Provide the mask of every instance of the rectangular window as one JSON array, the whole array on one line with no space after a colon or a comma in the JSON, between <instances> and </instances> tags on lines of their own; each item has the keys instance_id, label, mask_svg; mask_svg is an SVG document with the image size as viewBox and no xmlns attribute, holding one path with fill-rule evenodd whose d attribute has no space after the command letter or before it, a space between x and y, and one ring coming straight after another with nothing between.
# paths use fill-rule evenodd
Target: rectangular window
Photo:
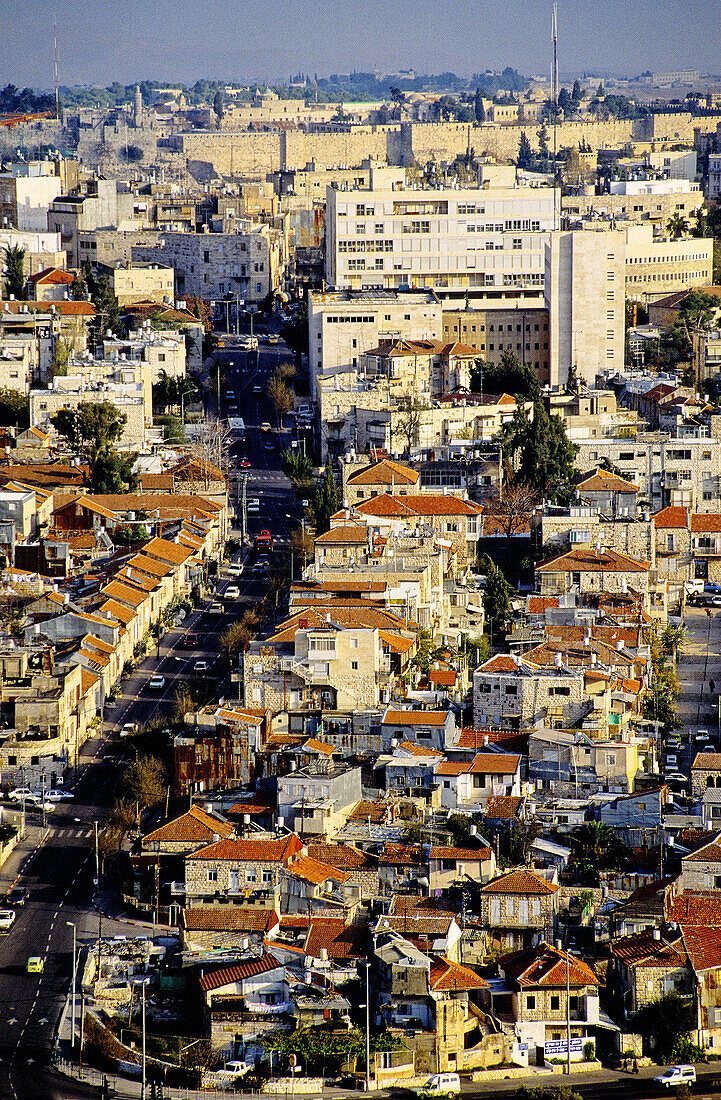
<instances>
[{"instance_id":1,"label":"rectangular window","mask_svg":"<svg viewBox=\"0 0 721 1100\"><path fill-rule=\"evenodd\" d=\"M550 1005L551 1011L558 1011L560 1008L560 995L552 995L550 999Z\"/></svg>"},{"instance_id":2,"label":"rectangular window","mask_svg":"<svg viewBox=\"0 0 721 1100\"><path fill-rule=\"evenodd\" d=\"M526 999L526 1005L527 1009L532 1011L535 1010L536 1004L536 1000L535 995L528 995Z\"/></svg>"},{"instance_id":3,"label":"rectangular window","mask_svg":"<svg viewBox=\"0 0 721 1100\"><path fill-rule=\"evenodd\" d=\"M208 881L210 883L217 883L218 879L218 873L217 869L209 869L207 873Z\"/></svg>"}]
</instances>

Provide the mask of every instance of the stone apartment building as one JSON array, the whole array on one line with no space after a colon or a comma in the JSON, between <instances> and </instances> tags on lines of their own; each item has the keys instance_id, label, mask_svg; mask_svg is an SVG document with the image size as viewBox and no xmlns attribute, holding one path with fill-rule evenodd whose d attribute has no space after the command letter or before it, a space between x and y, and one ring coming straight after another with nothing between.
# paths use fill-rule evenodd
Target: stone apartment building
<instances>
[{"instance_id":1,"label":"stone apartment building","mask_svg":"<svg viewBox=\"0 0 721 1100\"><path fill-rule=\"evenodd\" d=\"M159 264L175 270L175 289L178 296L195 295L205 298L222 298L229 295L257 304L281 286L285 261L283 238L269 227L240 219L236 231L219 233L164 233L157 245L132 245L132 263L142 262Z\"/></svg>"},{"instance_id":2,"label":"stone apartment building","mask_svg":"<svg viewBox=\"0 0 721 1100\"><path fill-rule=\"evenodd\" d=\"M416 528L429 526L438 537L449 541L457 556L458 562L464 565L475 562L478 554L478 539L483 507L454 495L425 494L400 496L385 494L360 503L355 511L362 520L385 533L401 526L410 531Z\"/></svg>"},{"instance_id":3,"label":"stone apartment building","mask_svg":"<svg viewBox=\"0 0 721 1100\"><path fill-rule=\"evenodd\" d=\"M265 639L252 641L244 659L244 695L246 706L263 708L273 712L303 709L310 707L351 710L377 706L385 693L390 693L394 677L390 654L385 652L382 635L405 637L404 622L390 612L372 606L365 601L347 604L336 601L328 605L309 608L296 612Z\"/></svg>"},{"instance_id":4,"label":"stone apartment building","mask_svg":"<svg viewBox=\"0 0 721 1100\"><path fill-rule=\"evenodd\" d=\"M562 664L549 668L533 663L524 657L498 654L480 665L473 673L473 711L474 725L481 729L484 725L522 727L534 724L540 720L556 722L565 727L580 721L590 712L592 705L586 694L583 673L577 669L566 667Z\"/></svg>"},{"instance_id":5,"label":"stone apartment building","mask_svg":"<svg viewBox=\"0 0 721 1100\"><path fill-rule=\"evenodd\" d=\"M404 168L382 168L371 166L368 190L326 190L326 268L329 281L336 286L357 289L375 285L391 288L407 285L430 286L440 292L488 287L530 287L543 285L543 243L553 227L560 199L554 188L492 187L481 190L408 187Z\"/></svg>"},{"instance_id":6,"label":"stone apartment building","mask_svg":"<svg viewBox=\"0 0 721 1100\"><path fill-rule=\"evenodd\" d=\"M647 738L633 735L629 733L600 736L592 730L578 730L541 728L532 731L529 737L528 760L528 775L541 789L562 797L580 797L603 791L623 795L634 791L637 775L644 771L650 772L653 755Z\"/></svg>"},{"instance_id":7,"label":"stone apartment building","mask_svg":"<svg viewBox=\"0 0 721 1100\"><path fill-rule=\"evenodd\" d=\"M429 290L405 289L370 290L363 291L337 290L311 291L308 296L309 326L309 372L312 397L318 401L320 379L357 372L361 355L368 349L378 346L382 340L421 339L442 340L442 307L435 294Z\"/></svg>"},{"instance_id":8,"label":"stone apartment building","mask_svg":"<svg viewBox=\"0 0 721 1100\"><path fill-rule=\"evenodd\" d=\"M309 836L320 838L334 835L345 823L351 810L360 802L362 797L360 768L341 763L334 763L322 758L317 763L278 777L278 813L286 827L295 830L303 840Z\"/></svg>"},{"instance_id":9,"label":"stone apartment building","mask_svg":"<svg viewBox=\"0 0 721 1100\"><path fill-rule=\"evenodd\" d=\"M698 511L714 511L718 508L721 467L721 445L717 439L699 435L673 439L664 434L656 433L628 438L607 438L577 439L576 468L582 472L596 466L604 458L620 471L623 478L639 486L639 506L655 510L671 505L691 508Z\"/></svg>"},{"instance_id":10,"label":"stone apartment building","mask_svg":"<svg viewBox=\"0 0 721 1100\"><path fill-rule=\"evenodd\" d=\"M491 1010L497 1018L513 1021L519 1041L528 1045L530 1064L543 1065L546 1059L554 1056L555 1045L567 1037L567 1021L570 1021L571 1057L573 1061L582 1061L584 1057L583 1045L588 1041L595 1042L599 1020L599 980L589 966L578 958L543 941L524 950L500 958L498 964L508 990L491 993ZM507 1011L509 998L511 1011Z\"/></svg>"},{"instance_id":11,"label":"stone apartment building","mask_svg":"<svg viewBox=\"0 0 721 1100\"><path fill-rule=\"evenodd\" d=\"M642 594L647 600L649 593L649 573L650 563L613 550L595 549L572 549L567 553L536 566L536 581L537 589L541 595L560 595L576 593L582 596L632 591Z\"/></svg>"},{"instance_id":12,"label":"stone apartment building","mask_svg":"<svg viewBox=\"0 0 721 1100\"><path fill-rule=\"evenodd\" d=\"M691 794L697 798L702 798L707 789L716 788L721 788L721 754L717 753L702 752L697 754L691 765Z\"/></svg>"},{"instance_id":13,"label":"stone apartment building","mask_svg":"<svg viewBox=\"0 0 721 1100\"><path fill-rule=\"evenodd\" d=\"M435 769L435 775L441 790L441 805L451 811L485 810L489 800L498 797L513 797L521 795L521 757L516 754L485 752L477 753L471 761L442 760Z\"/></svg>"},{"instance_id":14,"label":"stone apartment building","mask_svg":"<svg viewBox=\"0 0 721 1100\"><path fill-rule=\"evenodd\" d=\"M558 906L559 885L529 870L519 869L502 874L479 888L480 922L487 931L487 939L503 949L511 950L534 946L544 939L552 939L554 924Z\"/></svg>"},{"instance_id":15,"label":"stone apartment building","mask_svg":"<svg viewBox=\"0 0 721 1100\"><path fill-rule=\"evenodd\" d=\"M443 339L449 343L455 341L478 350L484 362L489 365L499 365L505 352L513 352L524 366L532 368L543 385L549 381L549 323L548 312L542 305L534 306L520 301L514 304L503 304L494 308L475 305L465 308L443 309Z\"/></svg>"},{"instance_id":16,"label":"stone apartment building","mask_svg":"<svg viewBox=\"0 0 721 1100\"><path fill-rule=\"evenodd\" d=\"M222 838L185 856L185 894L190 907L196 904L211 904L219 899L254 900L273 908L280 886L282 868L286 867L297 857L305 853L304 845L294 833L286 833L274 839L244 839Z\"/></svg>"},{"instance_id":17,"label":"stone apartment building","mask_svg":"<svg viewBox=\"0 0 721 1100\"><path fill-rule=\"evenodd\" d=\"M29 395L31 424L48 432L52 437L57 435L50 418L63 408L75 408L82 403L101 404L108 401L128 417L118 444L121 449L139 449L145 445L145 430L152 422L152 409L146 403L143 381L126 381L122 379L123 370L118 375L109 373L104 380L93 385L88 385L79 377L70 375L55 379L51 389L31 389Z\"/></svg>"}]
</instances>

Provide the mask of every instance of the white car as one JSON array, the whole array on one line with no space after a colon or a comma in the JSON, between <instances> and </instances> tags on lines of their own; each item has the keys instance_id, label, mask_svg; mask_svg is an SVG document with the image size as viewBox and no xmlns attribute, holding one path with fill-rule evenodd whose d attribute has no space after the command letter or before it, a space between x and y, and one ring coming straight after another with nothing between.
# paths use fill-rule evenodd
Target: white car
<instances>
[{"instance_id":1,"label":"white car","mask_svg":"<svg viewBox=\"0 0 721 1100\"><path fill-rule=\"evenodd\" d=\"M662 1075L654 1077L655 1082L667 1088L676 1087L682 1084L691 1085L696 1083L696 1072L694 1066L690 1065L675 1065L667 1068Z\"/></svg>"},{"instance_id":2,"label":"white car","mask_svg":"<svg viewBox=\"0 0 721 1100\"><path fill-rule=\"evenodd\" d=\"M57 788L46 792L45 796L47 801L56 803L74 800L74 793Z\"/></svg>"},{"instance_id":3,"label":"white car","mask_svg":"<svg viewBox=\"0 0 721 1100\"><path fill-rule=\"evenodd\" d=\"M193 671L195 674L202 673L209 671L209 664L207 660L203 659L199 659L194 662Z\"/></svg>"},{"instance_id":4,"label":"white car","mask_svg":"<svg viewBox=\"0 0 721 1100\"><path fill-rule=\"evenodd\" d=\"M237 585L231 585L226 588L224 594L224 598L234 600L238 599L240 596L240 591Z\"/></svg>"},{"instance_id":5,"label":"white car","mask_svg":"<svg viewBox=\"0 0 721 1100\"><path fill-rule=\"evenodd\" d=\"M52 801L44 800L42 794L38 793L35 793L32 798L28 799L33 809L42 812L54 812L56 808L56 804Z\"/></svg>"},{"instance_id":6,"label":"white car","mask_svg":"<svg viewBox=\"0 0 721 1100\"><path fill-rule=\"evenodd\" d=\"M273 429L271 423L267 421L263 421L260 426L262 432L269 432Z\"/></svg>"},{"instance_id":7,"label":"white car","mask_svg":"<svg viewBox=\"0 0 721 1100\"><path fill-rule=\"evenodd\" d=\"M8 797L10 800L20 802L24 800L32 800L36 797L35 793L32 789L25 787L15 788L9 792Z\"/></svg>"},{"instance_id":8,"label":"white car","mask_svg":"<svg viewBox=\"0 0 721 1100\"><path fill-rule=\"evenodd\" d=\"M136 723L129 722L123 725L120 731L120 738L126 738L132 736L136 733L138 728Z\"/></svg>"},{"instance_id":9,"label":"white car","mask_svg":"<svg viewBox=\"0 0 721 1100\"><path fill-rule=\"evenodd\" d=\"M227 569L229 576L238 577L242 576L243 570L243 565L240 563L232 563L228 565Z\"/></svg>"},{"instance_id":10,"label":"white car","mask_svg":"<svg viewBox=\"0 0 721 1100\"><path fill-rule=\"evenodd\" d=\"M446 1072L433 1075L425 1085L416 1091L416 1095L422 1098L430 1097L451 1096L459 1096L461 1091L460 1086L460 1078L458 1074Z\"/></svg>"},{"instance_id":11,"label":"white car","mask_svg":"<svg viewBox=\"0 0 721 1100\"><path fill-rule=\"evenodd\" d=\"M0 932L5 932L9 931L16 919L16 913L12 910L0 910Z\"/></svg>"},{"instance_id":12,"label":"white car","mask_svg":"<svg viewBox=\"0 0 721 1100\"><path fill-rule=\"evenodd\" d=\"M251 1066L246 1061L230 1061L225 1063L224 1067L224 1071L233 1075L238 1076L247 1073Z\"/></svg>"},{"instance_id":13,"label":"white car","mask_svg":"<svg viewBox=\"0 0 721 1100\"><path fill-rule=\"evenodd\" d=\"M165 676L158 674L154 674L148 682L148 689L154 691L159 691L164 689L166 683Z\"/></svg>"}]
</instances>

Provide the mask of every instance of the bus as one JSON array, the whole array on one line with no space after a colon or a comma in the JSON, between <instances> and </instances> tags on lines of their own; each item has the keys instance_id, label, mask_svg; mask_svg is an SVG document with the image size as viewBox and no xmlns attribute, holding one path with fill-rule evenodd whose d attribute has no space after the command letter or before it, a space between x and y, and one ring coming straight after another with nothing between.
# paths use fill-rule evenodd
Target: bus
<instances>
[{"instance_id":1,"label":"bus","mask_svg":"<svg viewBox=\"0 0 721 1100\"><path fill-rule=\"evenodd\" d=\"M242 417L228 417L228 428L232 439L236 442L244 442L246 437L244 421Z\"/></svg>"}]
</instances>

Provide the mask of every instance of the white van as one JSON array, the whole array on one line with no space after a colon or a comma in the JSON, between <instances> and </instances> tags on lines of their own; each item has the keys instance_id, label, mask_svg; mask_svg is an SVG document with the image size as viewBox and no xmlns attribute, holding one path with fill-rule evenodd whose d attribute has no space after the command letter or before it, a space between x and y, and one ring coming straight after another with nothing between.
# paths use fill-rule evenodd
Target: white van
<instances>
[{"instance_id":1,"label":"white van","mask_svg":"<svg viewBox=\"0 0 721 1100\"><path fill-rule=\"evenodd\" d=\"M433 1075L430 1079L421 1089L417 1090L417 1095L422 1098L429 1097L452 1096L460 1096L460 1079L457 1073L446 1072Z\"/></svg>"},{"instance_id":2,"label":"white van","mask_svg":"<svg viewBox=\"0 0 721 1100\"><path fill-rule=\"evenodd\" d=\"M682 1084L691 1085L696 1083L696 1072L694 1066L690 1065L675 1065L667 1068L662 1075L654 1077L655 1082L667 1088L676 1087Z\"/></svg>"},{"instance_id":3,"label":"white van","mask_svg":"<svg viewBox=\"0 0 721 1100\"><path fill-rule=\"evenodd\" d=\"M243 572L243 565L240 563L232 563L228 565L227 570L229 576L234 577L241 577Z\"/></svg>"}]
</instances>

